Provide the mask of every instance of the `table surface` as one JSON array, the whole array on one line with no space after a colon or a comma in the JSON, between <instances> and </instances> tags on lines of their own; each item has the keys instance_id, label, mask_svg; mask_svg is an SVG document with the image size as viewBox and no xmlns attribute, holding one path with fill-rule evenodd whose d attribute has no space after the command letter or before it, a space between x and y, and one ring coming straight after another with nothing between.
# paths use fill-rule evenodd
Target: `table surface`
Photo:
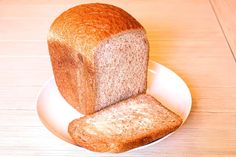
<instances>
[{"instance_id":1,"label":"table surface","mask_svg":"<svg viewBox=\"0 0 236 157\"><path fill-rule=\"evenodd\" d=\"M182 156L236 156L236 38L236 0L179 0L119 1L101 1L119 6L127 11L143 24L146 29L150 43L150 58L170 68L183 78L189 86L193 97L193 105L191 113L186 123L172 136L161 142L141 150L119 154L119 156ZM48 53L46 38L50 25L55 18L63 11L82 2L77 0L68 1L64 0L53 1L41 0L36 1L18 0L0 0L0 71L1 75L0 82L0 156L4 157L13 156L64 156L111 156L111 154L98 154L77 148L57 138L48 131L39 120L36 110L36 100L39 90L52 74L51 65Z\"/></svg>"}]
</instances>

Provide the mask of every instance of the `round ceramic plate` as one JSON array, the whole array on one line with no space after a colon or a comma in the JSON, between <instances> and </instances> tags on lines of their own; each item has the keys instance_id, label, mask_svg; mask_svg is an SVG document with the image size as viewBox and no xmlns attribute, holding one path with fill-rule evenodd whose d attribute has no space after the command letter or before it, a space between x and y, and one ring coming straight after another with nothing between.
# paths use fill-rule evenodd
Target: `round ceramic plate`
<instances>
[{"instance_id":1,"label":"round ceramic plate","mask_svg":"<svg viewBox=\"0 0 236 157\"><path fill-rule=\"evenodd\" d=\"M148 74L148 88L147 92L153 96L158 100L165 106L182 117L184 123L190 113L192 101L191 94L189 89L185 83L179 76L169 69L162 65L152 61L149 61ZM73 120L83 116L70 106L64 99L59 92L55 83L54 78L51 78L43 87L40 92L38 97L37 104L37 108L38 114L41 120L47 129L51 131L54 135L69 143L74 144L74 143L67 132L68 124ZM155 144L159 142L169 135L162 138L150 144ZM137 148L139 149L143 148L149 145Z\"/></svg>"}]
</instances>

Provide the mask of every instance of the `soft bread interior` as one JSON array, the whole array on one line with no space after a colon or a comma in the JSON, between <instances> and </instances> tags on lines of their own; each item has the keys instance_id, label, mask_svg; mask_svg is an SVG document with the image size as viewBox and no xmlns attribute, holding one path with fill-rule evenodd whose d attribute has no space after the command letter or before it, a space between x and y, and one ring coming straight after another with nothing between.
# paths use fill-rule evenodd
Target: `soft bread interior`
<instances>
[{"instance_id":1,"label":"soft bread interior","mask_svg":"<svg viewBox=\"0 0 236 157\"><path fill-rule=\"evenodd\" d=\"M96 81L96 102L95 111L100 110L108 105L113 104L117 102L146 91L147 81L146 83L147 75L148 53L148 42L144 30L131 30L133 31L124 32L112 37L105 41L100 44L95 50Z\"/></svg>"}]
</instances>

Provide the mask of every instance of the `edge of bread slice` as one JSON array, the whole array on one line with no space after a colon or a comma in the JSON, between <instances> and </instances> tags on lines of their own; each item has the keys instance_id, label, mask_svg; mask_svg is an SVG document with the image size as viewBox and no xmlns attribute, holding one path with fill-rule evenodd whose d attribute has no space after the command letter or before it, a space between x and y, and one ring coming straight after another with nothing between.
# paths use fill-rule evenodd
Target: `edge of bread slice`
<instances>
[{"instance_id":1,"label":"edge of bread slice","mask_svg":"<svg viewBox=\"0 0 236 157\"><path fill-rule=\"evenodd\" d=\"M91 115L88 115L78 119L73 120L69 125L68 130L70 135L77 145L81 146L88 149L92 151L101 152L115 152L113 153L123 152L149 143L161 138L177 129L182 123L182 119L176 114L165 107L161 105L161 103L151 96L146 94L141 94L139 95L120 102L102 110Z\"/></svg>"}]
</instances>

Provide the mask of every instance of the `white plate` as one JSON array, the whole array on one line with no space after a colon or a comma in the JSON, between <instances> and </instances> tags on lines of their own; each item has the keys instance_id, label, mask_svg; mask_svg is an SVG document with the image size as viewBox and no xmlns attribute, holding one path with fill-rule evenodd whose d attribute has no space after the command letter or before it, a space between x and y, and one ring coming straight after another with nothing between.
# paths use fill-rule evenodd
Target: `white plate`
<instances>
[{"instance_id":1,"label":"white plate","mask_svg":"<svg viewBox=\"0 0 236 157\"><path fill-rule=\"evenodd\" d=\"M148 88L147 92L153 96L158 100L165 106L176 113L182 117L184 123L188 116L190 112L191 108L192 100L190 91L185 83L179 76L169 69L153 61L149 61L148 80ZM68 125L71 121L75 119L83 116L70 106L64 99L59 92L55 83L54 78L51 78L43 87L40 92L38 97L37 104L37 108L38 114L41 120L48 130L49 130L55 135L63 140L72 144L74 143L67 132ZM165 138L163 138L151 143L154 144L159 142ZM140 149L145 146L137 148ZM147 146L151 144L145 145Z\"/></svg>"}]
</instances>

